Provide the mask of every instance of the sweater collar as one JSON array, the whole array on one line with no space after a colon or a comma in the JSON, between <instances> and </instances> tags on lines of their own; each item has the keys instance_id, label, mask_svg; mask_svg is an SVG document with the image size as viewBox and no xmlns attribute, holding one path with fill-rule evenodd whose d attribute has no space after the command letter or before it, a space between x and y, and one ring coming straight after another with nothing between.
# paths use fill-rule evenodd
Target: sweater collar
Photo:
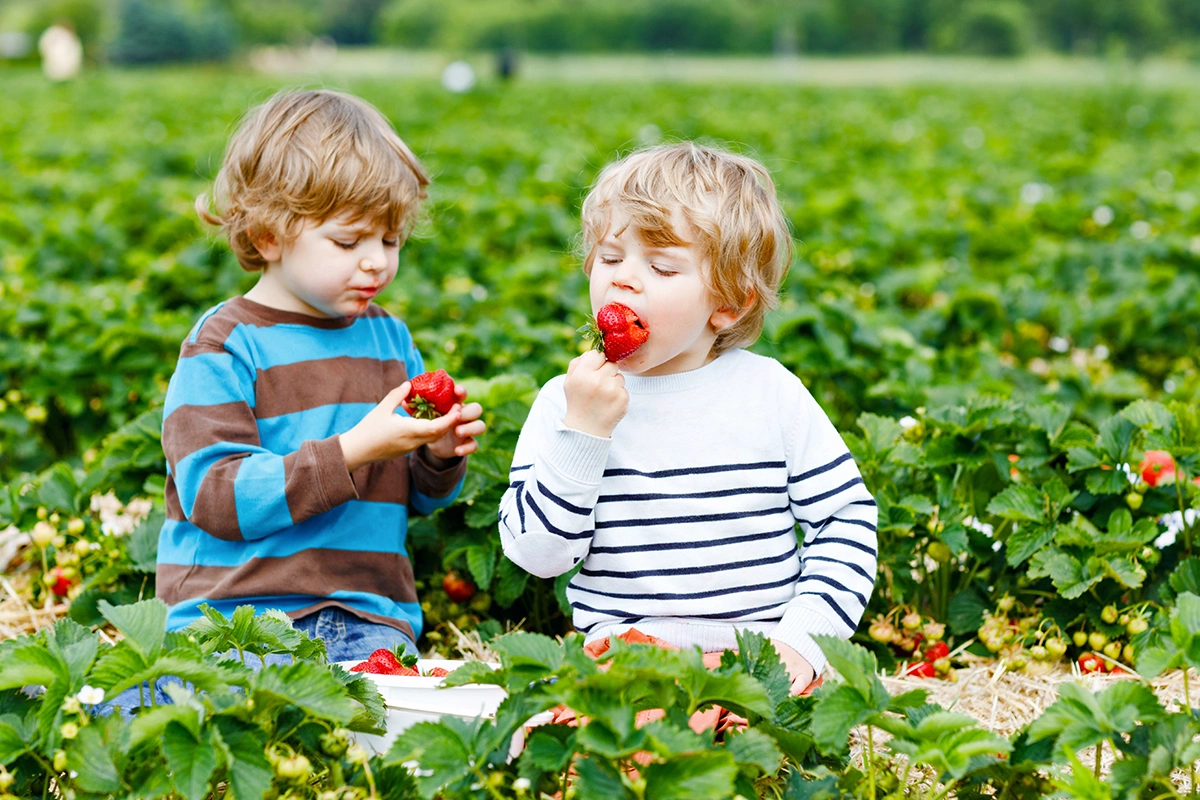
<instances>
[{"instance_id":1,"label":"sweater collar","mask_svg":"<svg viewBox=\"0 0 1200 800\"><path fill-rule=\"evenodd\" d=\"M696 369L667 375L655 376L623 375L626 388L630 394L664 394L691 390L715 383L728 373L745 354L743 350L735 349L722 354L712 361Z\"/></svg>"}]
</instances>

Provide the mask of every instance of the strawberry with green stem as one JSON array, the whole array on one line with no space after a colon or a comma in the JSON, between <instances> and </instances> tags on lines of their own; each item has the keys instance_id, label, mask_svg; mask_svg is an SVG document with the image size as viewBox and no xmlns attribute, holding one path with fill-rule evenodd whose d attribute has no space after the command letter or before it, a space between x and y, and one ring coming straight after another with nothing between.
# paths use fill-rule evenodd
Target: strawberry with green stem
<instances>
[{"instance_id":1,"label":"strawberry with green stem","mask_svg":"<svg viewBox=\"0 0 1200 800\"><path fill-rule=\"evenodd\" d=\"M606 359L611 362L618 362L630 356L649 339L649 330L633 310L622 304L613 302L602 307L597 313L594 320L590 320L580 331L593 349L604 352Z\"/></svg>"},{"instance_id":2,"label":"strawberry with green stem","mask_svg":"<svg viewBox=\"0 0 1200 800\"><path fill-rule=\"evenodd\" d=\"M406 646L402 643L393 649L383 648L376 649L366 660L350 668L350 672L364 672L370 674L401 675L415 676L419 674L416 667L419 657L415 654L405 654Z\"/></svg>"},{"instance_id":3,"label":"strawberry with green stem","mask_svg":"<svg viewBox=\"0 0 1200 800\"><path fill-rule=\"evenodd\" d=\"M402 403L406 411L415 419L433 420L441 417L448 413L459 400L453 380L443 368L433 372L426 372L411 379L409 392Z\"/></svg>"}]
</instances>

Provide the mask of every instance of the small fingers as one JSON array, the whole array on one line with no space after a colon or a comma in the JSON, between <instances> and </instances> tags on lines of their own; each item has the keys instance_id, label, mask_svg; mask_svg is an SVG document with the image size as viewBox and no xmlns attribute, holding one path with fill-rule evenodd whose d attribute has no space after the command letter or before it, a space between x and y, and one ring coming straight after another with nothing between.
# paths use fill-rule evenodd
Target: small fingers
<instances>
[{"instance_id":1,"label":"small fingers","mask_svg":"<svg viewBox=\"0 0 1200 800\"><path fill-rule=\"evenodd\" d=\"M461 438L465 438L482 435L486 432L486 424L481 420L473 420L457 426L454 431L455 435Z\"/></svg>"}]
</instances>

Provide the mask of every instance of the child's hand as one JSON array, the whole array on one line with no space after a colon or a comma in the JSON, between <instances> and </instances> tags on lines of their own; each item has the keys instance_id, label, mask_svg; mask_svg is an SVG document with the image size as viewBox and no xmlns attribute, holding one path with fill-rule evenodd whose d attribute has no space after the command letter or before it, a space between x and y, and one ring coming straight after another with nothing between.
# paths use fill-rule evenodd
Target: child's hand
<instances>
[{"instance_id":1,"label":"child's hand","mask_svg":"<svg viewBox=\"0 0 1200 800\"><path fill-rule=\"evenodd\" d=\"M570 361L564 387L568 407L563 422L567 427L602 438L608 438L626 413L629 405L629 396L616 364L606 360L602 352L590 351Z\"/></svg>"},{"instance_id":2,"label":"child's hand","mask_svg":"<svg viewBox=\"0 0 1200 800\"><path fill-rule=\"evenodd\" d=\"M455 390L458 397L459 423L450 431L434 442L427 445L428 451L438 459L447 460L468 455L478 449L478 444L474 438L486 432L486 424L481 418L482 408L479 403L464 404L467 394L466 388L456 385Z\"/></svg>"},{"instance_id":3,"label":"child's hand","mask_svg":"<svg viewBox=\"0 0 1200 800\"><path fill-rule=\"evenodd\" d=\"M815 678L815 672L810 663L792 647L777 639L770 639L792 679L791 694L798 695L804 691Z\"/></svg>"},{"instance_id":4,"label":"child's hand","mask_svg":"<svg viewBox=\"0 0 1200 800\"><path fill-rule=\"evenodd\" d=\"M450 434L461 420L462 408L458 403L445 416L432 420L420 420L394 413L409 392L410 384L408 380L392 391L356 425L339 438L348 470L352 472L364 465L408 454L425 445L431 444Z\"/></svg>"}]
</instances>

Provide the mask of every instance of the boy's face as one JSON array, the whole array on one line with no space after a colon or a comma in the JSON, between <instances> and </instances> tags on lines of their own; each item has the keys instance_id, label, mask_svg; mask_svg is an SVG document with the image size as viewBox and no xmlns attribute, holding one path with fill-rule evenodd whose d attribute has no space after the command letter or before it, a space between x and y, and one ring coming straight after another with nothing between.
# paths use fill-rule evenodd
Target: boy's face
<instances>
[{"instance_id":1,"label":"boy's face","mask_svg":"<svg viewBox=\"0 0 1200 800\"><path fill-rule=\"evenodd\" d=\"M375 228L367 221L351 222L349 216L342 214L320 223L309 220L294 241L281 244L276 240L259 244L259 251L269 263L251 298L276 308L319 317L338 317L363 313L372 299L392 281L398 268L399 239L397 235Z\"/></svg>"},{"instance_id":2,"label":"boy's face","mask_svg":"<svg viewBox=\"0 0 1200 800\"><path fill-rule=\"evenodd\" d=\"M695 242L695 233L677 208L672 216L672 226L690 245L661 248L650 247L628 223L628 216L619 210L614 210L607 235L596 246L590 277L590 297L593 314L610 302L619 302L633 310L649 332L649 338L637 351L619 363L622 372L648 376L667 375L699 368L710 360L710 352L718 331L736 320L736 316L717 306L717 301L709 288L708 265Z\"/></svg>"}]
</instances>

